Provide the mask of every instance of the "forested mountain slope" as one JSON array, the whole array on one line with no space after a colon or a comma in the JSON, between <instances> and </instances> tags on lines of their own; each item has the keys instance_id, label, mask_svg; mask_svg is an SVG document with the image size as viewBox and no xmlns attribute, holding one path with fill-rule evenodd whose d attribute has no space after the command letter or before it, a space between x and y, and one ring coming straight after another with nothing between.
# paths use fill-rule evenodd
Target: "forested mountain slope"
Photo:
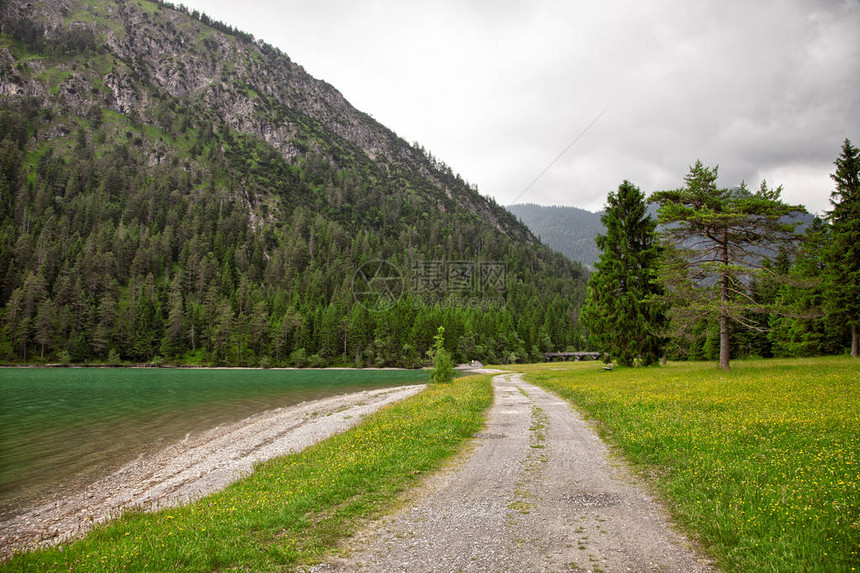
<instances>
[{"instance_id":1,"label":"forested mountain slope","mask_svg":"<svg viewBox=\"0 0 860 573\"><path fill-rule=\"evenodd\" d=\"M584 289L584 270L540 244L521 223L419 147L410 145L351 105L332 86L313 78L281 52L223 24L161 4L146 1L56 0L36 3L0 0L0 358L7 360L166 360L227 364L304 364L420 365L439 324L446 326L447 344L459 360L515 360L582 343L576 320Z\"/></svg>"},{"instance_id":2,"label":"forested mountain slope","mask_svg":"<svg viewBox=\"0 0 860 573\"><path fill-rule=\"evenodd\" d=\"M597 235L606 232L600 220L600 213L594 213L580 208L564 206L542 206L534 204L517 204L506 208L517 217L546 244L574 261L591 266L599 259L600 252L595 243Z\"/></svg>"}]
</instances>

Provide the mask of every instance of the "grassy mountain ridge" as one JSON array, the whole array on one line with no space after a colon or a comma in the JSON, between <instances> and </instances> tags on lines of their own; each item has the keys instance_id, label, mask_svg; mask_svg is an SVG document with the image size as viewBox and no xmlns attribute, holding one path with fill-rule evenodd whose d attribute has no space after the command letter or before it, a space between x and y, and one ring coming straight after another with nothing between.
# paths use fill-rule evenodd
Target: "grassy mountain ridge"
<instances>
[{"instance_id":1,"label":"grassy mountain ridge","mask_svg":"<svg viewBox=\"0 0 860 573\"><path fill-rule=\"evenodd\" d=\"M147 360L157 357L210 363L415 365L421 362L438 324L445 324L450 348L458 359L514 360L581 343L576 319L583 292L584 270L544 247L508 212L486 199L443 164L354 108L332 87L311 77L280 51L204 16L141 0L119 2L61 0L34 4L8 0L0 4L0 245L1 355L8 359ZM389 309L366 309L355 296L355 275L365 262L387 259L402 276L405 287ZM427 277L414 275L436 260L441 271L453 272L455 261L467 263L470 290L451 276L441 276L445 289L426 295ZM505 284L492 293L478 289L480 265L495 261L504 264Z\"/></svg>"}]
</instances>

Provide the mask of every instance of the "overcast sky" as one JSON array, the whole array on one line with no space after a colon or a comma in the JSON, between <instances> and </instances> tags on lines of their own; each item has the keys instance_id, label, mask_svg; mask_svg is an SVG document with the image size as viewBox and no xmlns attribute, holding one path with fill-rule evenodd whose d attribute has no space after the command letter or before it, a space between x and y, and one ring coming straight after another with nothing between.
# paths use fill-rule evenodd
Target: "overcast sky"
<instances>
[{"instance_id":1,"label":"overcast sky","mask_svg":"<svg viewBox=\"0 0 860 573\"><path fill-rule=\"evenodd\" d=\"M607 194L627 178L646 192L680 187L690 165L700 158L707 166L719 165L720 187L746 183L756 189L763 178L773 185L783 184L785 201L804 204L815 213L829 208L833 163L845 138L860 146L860 0L701 1L669 0L497 0L358 1L354 0L187 0L183 3L277 46L314 76L336 86L354 106L368 113L409 142L418 142L500 204L531 202L546 205L571 205L595 211L603 207Z\"/></svg>"}]
</instances>

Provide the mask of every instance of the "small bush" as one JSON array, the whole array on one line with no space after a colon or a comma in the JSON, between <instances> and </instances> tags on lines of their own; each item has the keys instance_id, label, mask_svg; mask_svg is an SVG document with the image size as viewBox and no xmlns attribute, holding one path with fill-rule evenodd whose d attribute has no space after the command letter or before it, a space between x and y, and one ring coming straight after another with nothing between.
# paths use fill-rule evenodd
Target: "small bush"
<instances>
[{"instance_id":1,"label":"small bush","mask_svg":"<svg viewBox=\"0 0 860 573\"><path fill-rule=\"evenodd\" d=\"M431 382L436 383L448 383L453 380L455 371L454 371L452 355L444 347L444 327L440 326L434 338L434 345L428 353L433 363L433 368L430 375Z\"/></svg>"},{"instance_id":2,"label":"small bush","mask_svg":"<svg viewBox=\"0 0 860 573\"><path fill-rule=\"evenodd\" d=\"M289 357L289 360L292 365L299 368L303 368L308 365L308 361L307 352L303 347L292 352Z\"/></svg>"},{"instance_id":3,"label":"small bush","mask_svg":"<svg viewBox=\"0 0 860 573\"><path fill-rule=\"evenodd\" d=\"M111 349L108 354L107 361L106 359L106 364L110 366L117 366L121 364L121 358L119 354L115 349Z\"/></svg>"},{"instance_id":4,"label":"small bush","mask_svg":"<svg viewBox=\"0 0 860 573\"><path fill-rule=\"evenodd\" d=\"M69 365L72 361L71 356L69 352L65 350L61 350L57 352L57 362L62 365Z\"/></svg>"}]
</instances>

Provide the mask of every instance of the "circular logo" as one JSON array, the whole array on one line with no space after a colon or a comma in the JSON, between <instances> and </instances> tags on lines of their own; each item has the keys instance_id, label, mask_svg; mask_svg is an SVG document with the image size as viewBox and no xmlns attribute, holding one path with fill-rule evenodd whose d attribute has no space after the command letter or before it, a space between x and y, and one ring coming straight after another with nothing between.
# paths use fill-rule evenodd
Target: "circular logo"
<instances>
[{"instance_id":1,"label":"circular logo","mask_svg":"<svg viewBox=\"0 0 860 573\"><path fill-rule=\"evenodd\" d=\"M402 274L398 268L386 260L373 260L363 263L356 271L353 278L353 292L356 302L370 312L383 312L393 307L402 295L404 288L404 282Z\"/></svg>"}]
</instances>

